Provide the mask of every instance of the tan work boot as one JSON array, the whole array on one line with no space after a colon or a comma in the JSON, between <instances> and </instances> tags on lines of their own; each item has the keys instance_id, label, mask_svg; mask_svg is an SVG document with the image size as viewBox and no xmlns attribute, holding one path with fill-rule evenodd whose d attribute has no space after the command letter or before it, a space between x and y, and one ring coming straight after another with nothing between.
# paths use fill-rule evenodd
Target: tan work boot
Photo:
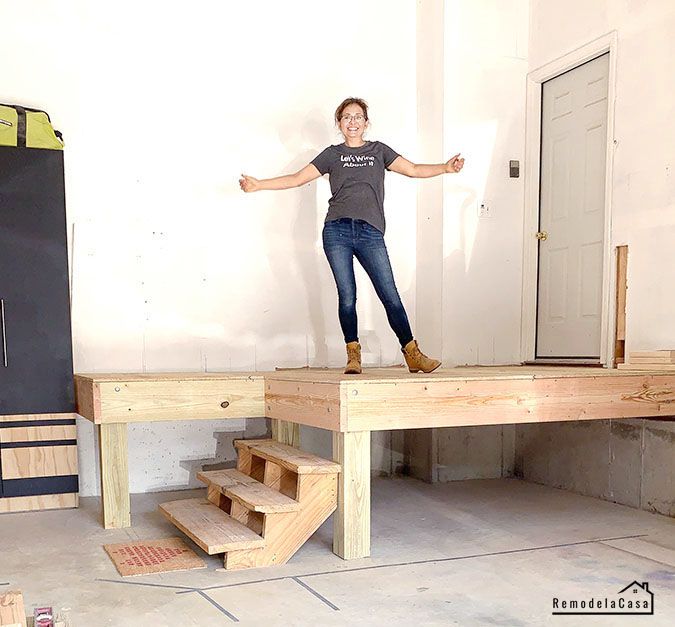
<instances>
[{"instance_id":1,"label":"tan work boot","mask_svg":"<svg viewBox=\"0 0 675 627\"><path fill-rule=\"evenodd\" d=\"M347 363L344 372L346 374L361 374L362 370L361 365L361 348L359 342L351 342L346 344L347 356Z\"/></svg>"},{"instance_id":2,"label":"tan work boot","mask_svg":"<svg viewBox=\"0 0 675 627\"><path fill-rule=\"evenodd\" d=\"M419 372L420 370L425 373L429 373L433 371L441 365L441 361L427 357L420 350L416 340L412 340L401 349L410 372L415 373Z\"/></svg>"}]
</instances>

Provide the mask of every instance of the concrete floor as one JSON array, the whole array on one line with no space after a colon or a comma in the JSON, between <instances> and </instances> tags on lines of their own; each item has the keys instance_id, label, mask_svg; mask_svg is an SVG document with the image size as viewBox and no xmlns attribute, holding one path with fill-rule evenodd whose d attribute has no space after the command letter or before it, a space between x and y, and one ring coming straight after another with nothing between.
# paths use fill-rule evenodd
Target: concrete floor
<instances>
[{"instance_id":1,"label":"concrete floor","mask_svg":"<svg viewBox=\"0 0 675 627\"><path fill-rule=\"evenodd\" d=\"M372 558L345 562L331 553L332 526L329 520L286 566L237 572L223 572L221 557L209 557L193 546L208 563L206 570L122 579L101 547L104 543L182 535L157 512L158 502L202 494L198 490L132 496L133 528L104 531L98 521L98 499L85 497L77 510L12 514L0 516L0 590L22 589L28 610L38 604L70 608L73 627L227 625L232 623L278 625L560 625L608 625L625 624L672 625L675 614L675 519L514 479L476 480L430 485L411 479L377 479L373 480ZM648 583L654 595L654 616L552 616L552 597L575 599L610 597L635 580Z\"/></svg>"}]
</instances>

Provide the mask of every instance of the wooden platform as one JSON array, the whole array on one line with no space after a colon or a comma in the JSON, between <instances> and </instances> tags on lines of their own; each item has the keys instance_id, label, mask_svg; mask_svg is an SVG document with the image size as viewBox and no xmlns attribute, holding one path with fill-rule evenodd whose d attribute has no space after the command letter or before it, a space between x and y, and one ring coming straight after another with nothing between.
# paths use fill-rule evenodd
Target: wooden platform
<instances>
[{"instance_id":1,"label":"wooden platform","mask_svg":"<svg viewBox=\"0 0 675 627\"><path fill-rule=\"evenodd\" d=\"M99 430L104 525L108 528L130 526L127 460L127 422L166 420L192 420L265 416L273 419L275 439L298 447L300 423L333 431L333 459L342 469L338 479L338 500L334 526L334 552L346 559L364 557L370 554L370 431L383 430L522 423L635 418L668 418L675 415L675 372L664 367L649 370L607 369L595 367L503 366L449 368L429 374L411 374L404 368L366 369L362 375L344 375L341 370L305 369L250 373L77 374L76 379L78 412L96 423ZM298 470L302 460L296 460Z\"/></svg>"}]
</instances>

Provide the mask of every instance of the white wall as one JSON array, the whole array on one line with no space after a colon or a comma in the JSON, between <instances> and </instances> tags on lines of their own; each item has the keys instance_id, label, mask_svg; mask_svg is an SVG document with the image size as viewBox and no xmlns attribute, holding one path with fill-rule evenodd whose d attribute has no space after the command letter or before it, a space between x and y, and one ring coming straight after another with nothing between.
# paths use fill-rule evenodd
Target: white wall
<instances>
[{"instance_id":1,"label":"white wall","mask_svg":"<svg viewBox=\"0 0 675 627\"><path fill-rule=\"evenodd\" d=\"M186 3L125 1L113 3L1 0L3 67L0 100L46 109L66 140L68 226L71 234L72 312L76 372L134 371L269 370L276 366L343 365L345 357L333 280L321 247L320 235L330 189L326 180L292 191L243 195L236 182L241 171L264 178L301 168L327 144L340 142L331 118L336 106L347 95L363 96L371 103L372 138L379 138L412 159L416 158L415 3L408 0L378 0L346 6L308 0ZM218 454L214 430L242 431L243 425L211 422L198 425L155 424L130 426L131 492L188 485L192 460L213 459ZM414 325L416 185L406 178L387 176L388 245L401 295ZM360 335L367 366L401 362L397 341L364 272L358 272ZM80 456L83 496L97 489L93 428L80 420ZM374 462L388 469L391 463L384 454ZM386 450L386 434L375 448Z\"/></svg>"},{"instance_id":2,"label":"white wall","mask_svg":"<svg viewBox=\"0 0 675 627\"><path fill-rule=\"evenodd\" d=\"M529 64L531 71L613 30L617 30L618 44L616 77L615 134L612 216L612 246L627 244L629 249L626 325L626 350L675 348L675 293L672 288L675 264L675 98L675 4L670 0L595 0L591 2L576 0L559 3L548 0L532 0L532 11Z\"/></svg>"},{"instance_id":3,"label":"white wall","mask_svg":"<svg viewBox=\"0 0 675 627\"><path fill-rule=\"evenodd\" d=\"M430 117L419 124L421 149L434 148L440 140L445 158L459 152L467 159L463 173L420 184L418 215L418 287L417 310L421 338L441 344L444 366L471 364L510 364L519 362L522 265L523 178L509 178L509 160L520 160L523 173L529 5L527 0L445 0L441 8L436 1L418 3L426 12L419 21L425 30L418 33L418 50L427 57L418 60L418 83L428 90L427 102L421 94L418 115L424 112ZM512 426L493 428L456 428L435 430L434 434L409 433L407 439L412 474L430 481L512 475L515 431ZM478 217L481 202L489 207L489 216Z\"/></svg>"},{"instance_id":4,"label":"white wall","mask_svg":"<svg viewBox=\"0 0 675 627\"><path fill-rule=\"evenodd\" d=\"M523 173L525 118L525 79L527 71L528 37L528 0L445 0L445 28L444 133L445 151L449 156L461 151L466 158L465 171L456 179L449 177L445 181L443 211L443 355L445 364L511 364L520 362L519 347L522 265ZM521 178L509 178L509 160L520 160ZM478 207L484 201L488 207L490 216L479 218Z\"/></svg>"}]
</instances>

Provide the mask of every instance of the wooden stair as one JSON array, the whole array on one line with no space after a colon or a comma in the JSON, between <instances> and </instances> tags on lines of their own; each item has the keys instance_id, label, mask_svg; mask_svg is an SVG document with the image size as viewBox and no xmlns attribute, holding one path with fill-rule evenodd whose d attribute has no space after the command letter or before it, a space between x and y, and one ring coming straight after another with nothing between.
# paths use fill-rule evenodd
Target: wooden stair
<instances>
[{"instance_id":1,"label":"wooden stair","mask_svg":"<svg viewBox=\"0 0 675 627\"><path fill-rule=\"evenodd\" d=\"M168 519L189 537L208 554L215 554L238 549L251 549L264 546L264 539L247 527L229 516L220 509L204 499L197 498L173 501L161 504L159 507Z\"/></svg>"},{"instance_id":2,"label":"wooden stair","mask_svg":"<svg viewBox=\"0 0 675 627\"><path fill-rule=\"evenodd\" d=\"M340 466L333 462L304 452L290 446L267 440L241 440L234 442L238 452L237 469L199 472L197 478L207 484L207 499L189 499L160 504L160 511L208 554L225 553L224 565L227 570L267 566L286 563L337 508L337 482Z\"/></svg>"}]
</instances>

